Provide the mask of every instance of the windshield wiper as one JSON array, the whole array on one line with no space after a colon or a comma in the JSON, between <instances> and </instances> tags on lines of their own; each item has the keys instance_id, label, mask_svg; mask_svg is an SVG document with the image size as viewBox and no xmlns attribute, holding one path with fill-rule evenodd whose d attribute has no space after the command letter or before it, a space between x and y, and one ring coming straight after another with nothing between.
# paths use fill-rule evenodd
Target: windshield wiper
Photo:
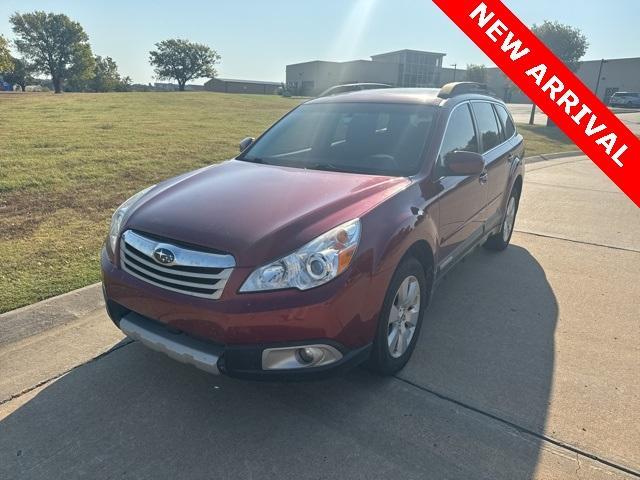
<instances>
[{"instance_id":1,"label":"windshield wiper","mask_svg":"<svg viewBox=\"0 0 640 480\"><path fill-rule=\"evenodd\" d=\"M333 164L327 163L323 163L321 164L317 164L310 166L304 168L315 170L326 171L338 172L349 173L357 173L344 167L340 167Z\"/></svg>"},{"instance_id":2,"label":"windshield wiper","mask_svg":"<svg viewBox=\"0 0 640 480\"><path fill-rule=\"evenodd\" d=\"M245 161L250 163L263 164L269 164L263 158L257 157L247 158L249 157L239 157L238 160Z\"/></svg>"}]
</instances>

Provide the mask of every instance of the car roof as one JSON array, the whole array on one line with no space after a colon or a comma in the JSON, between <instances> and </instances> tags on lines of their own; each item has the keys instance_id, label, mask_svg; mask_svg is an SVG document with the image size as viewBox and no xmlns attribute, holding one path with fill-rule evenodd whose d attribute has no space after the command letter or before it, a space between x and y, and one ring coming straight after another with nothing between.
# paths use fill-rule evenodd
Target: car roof
<instances>
[{"instance_id":1,"label":"car roof","mask_svg":"<svg viewBox=\"0 0 640 480\"><path fill-rule=\"evenodd\" d=\"M418 104L438 106L443 106L447 103L457 103L464 100L489 100L502 103L502 101L492 96L473 93L474 94L466 94L456 95L448 99L444 99L438 96L441 89L435 88L388 88L384 89L376 89L348 92L326 97L322 97L310 100L306 104L343 103L387 103Z\"/></svg>"}]
</instances>

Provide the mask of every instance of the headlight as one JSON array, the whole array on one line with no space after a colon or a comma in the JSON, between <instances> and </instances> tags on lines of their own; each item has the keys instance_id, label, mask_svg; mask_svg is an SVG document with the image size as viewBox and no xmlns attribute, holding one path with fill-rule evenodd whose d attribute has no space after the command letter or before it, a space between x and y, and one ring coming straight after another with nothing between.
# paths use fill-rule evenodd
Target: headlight
<instances>
[{"instance_id":1,"label":"headlight","mask_svg":"<svg viewBox=\"0 0 640 480\"><path fill-rule=\"evenodd\" d=\"M241 288L239 292L250 292L291 288L306 290L326 283L338 276L347 269L356 251L360 239L361 227L360 220L356 219L345 223L316 238L296 251L286 256L261 267L252 272Z\"/></svg>"},{"instance_id":2,"label":"headlight","mask_svg":"<svg viewBox=\"0 0 640 480\"><path fill-rule=\"evenodd\" d=\"M112 253L115 252L116 247L120 233L120 231L123 221L131 207L155 185L153 185L137 193L128 199L122 204L118 208L113 214L109 231L109 245Z\"/></svg>"}]
</instances>

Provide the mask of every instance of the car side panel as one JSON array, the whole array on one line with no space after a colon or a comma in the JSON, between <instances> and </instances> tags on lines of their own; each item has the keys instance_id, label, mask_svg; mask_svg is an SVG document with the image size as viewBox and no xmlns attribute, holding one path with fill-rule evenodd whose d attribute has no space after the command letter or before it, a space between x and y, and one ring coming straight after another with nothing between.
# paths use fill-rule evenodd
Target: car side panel
<instances>
[{"instance_id":1,"label":"car side panel","mask_svg":"<svg viewBox=\"0 0 640 480\"><path fill-rule=\"evenodd\" d=\"M484 219L489 225L493 224L501 212L501 206L504 201L505 195L509 195L507 191L510 171L510 164L513 159L512 155L514 149L513 142L510 140L505 143L497 147L493 150L485 154L485 160L487 172L488 188L488 201Z\"/></svg>"},{"instance_id":2,"label":"car side panel","mask_svg":"<svg viewBox=\"0 0 640 480\"><path fill-rule=\"evenodd\" d=\"M465 246L482 232L486 202L487 189L486 185L481 183L477 174L470 176L459 176L443 177L438 180L436 185L442 190L438 198L439 208L439 256L443 261Z\"/></svg>"},{"instance_id":3,"label":"car side panel","mask_svg":"<svg viewBox=\"0 0 640 480\"><path fill-rule=\"evenodd\" d=\"M442 171L436 168L433 171L433 183L438 193L437 197L439 216L437 221L438 229L438 255L439 261L449 262L460 251L465 249L467 244L471 242L482 232L487 202L487 184L482 182L479 175L457 176L444 176ZM446 110L446 114L441 116L441 128L439 132L440 138L444 138L448 128L451 128L450 120L455 109L468 109L476 131L476 139L478 135L476 123L471 111L469 101L454 104ZM435 154L434 163L437 163L440 153L441 144Z\"/></svg>"}]
</instances>

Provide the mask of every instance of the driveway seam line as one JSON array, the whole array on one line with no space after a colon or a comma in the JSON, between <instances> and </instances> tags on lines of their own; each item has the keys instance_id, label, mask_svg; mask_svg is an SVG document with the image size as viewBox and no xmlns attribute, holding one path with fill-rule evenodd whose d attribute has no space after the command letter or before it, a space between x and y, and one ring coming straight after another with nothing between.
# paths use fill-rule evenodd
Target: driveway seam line
<instances>
[{"instance_id":1,"label":"driveway seam line","mask_svg":"<svg viewBox=\"0 0 640 480\"><path fill-rule=\"evenodd\" d=\"M561 237L524 230L514 229L514 232L545 238L553 239L586 245L617 250L625 251L635 253L640 253L640 250L629 248L610 245L600 244L591 242L576 240L564 237Z\"/></svg>"},{"instance_id":2,"label":"driveway seam line","mask_svg":"<svg viewBox=\"0 0 640 480\"><path fill-rule=\"evenodd\" d=\"M458 406L474 412L508 426L518 431L554 445L558 447L590 459L594 461L628 474L640 478L640 472L601 457L595 454L586 451L572 445L545 435L541 434L491 413L482 410L478 408L418 384L412 381L394 375L393 378L398 380L420 390L435 396L442 400L452 403Z\"/></svg>"},{"instance_id":3,"label":"driveway seam line","mask_svg":"<svg viewBox=\"0 0 640 480\"><path fill-rule=\"evenodd\" d=\"M620 194L624 195L624 192L611 190L608 191L606 190L595 189L579 187L565 185L551 184L539 182L531 181L527 180L527 185L533 185L550 187L571 189L574 190L586 191L599 193L603 193Z\"/></svg>"},{"instance_id":4,"label":"driveway seam line","mask_svg":"<svg viewBox=\"0 0 640 480\"><path fill-rule=\"evenodd\" d=\"M526 173L534 172L537 171L550 168L556 167L564 165L579 163L588 161L590 159L581 159L583 158L576 160L572 160L564 162L554 163L550 165L538 166L540 167L536 168L526 169Z\"/></svg>"},{"instance_id":5,"label":"driveway seam line","mask_svg":"<svg viewBox=\"0 0 640 480\"><path fill-rule=\"evenodd\" d=\"M15 400L28 393L75 370L81 367L89 364L95 361L97 361L118 350L134 342L133 340L129 340L124 343L115 346L97 356L90 359L71 368L53 376L27 388L17 393L11 395L7 398L0 401L0 406Z\"/></svg>"}]
</instances>

